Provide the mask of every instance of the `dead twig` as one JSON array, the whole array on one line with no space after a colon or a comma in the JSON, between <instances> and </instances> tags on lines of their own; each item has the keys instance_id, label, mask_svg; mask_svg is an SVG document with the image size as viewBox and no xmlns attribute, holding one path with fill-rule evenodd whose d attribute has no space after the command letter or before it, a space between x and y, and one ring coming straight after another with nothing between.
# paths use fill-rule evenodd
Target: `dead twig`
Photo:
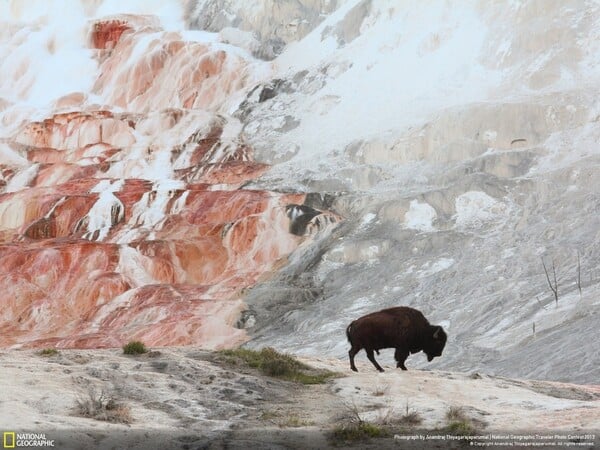
<instances>
[{"instance_id":1,"label":"dead twig","mask_svg":"<svg viewBox=\"0 0 600 450\"><path fill-rule=\"evenodd\" d=\"M552 260L553 282L554 283L551 282L549 274L543 258L542 257L542 262L546 277L549 286L554 295L556 306L558 306L558 285L557 280L554 260Z\"/></svg>"},{"instance_id":2,"label":"dead twig","mask_svg":"<svg viewBox=\"0 0 600 450\"><path fill-rule=\"evenodd\" d=\"M580 301L582 297L581 277L581 270L580 257L580 253L578 249L577 254L577 284L580 296Z\"/></svg>"}]
</instances>

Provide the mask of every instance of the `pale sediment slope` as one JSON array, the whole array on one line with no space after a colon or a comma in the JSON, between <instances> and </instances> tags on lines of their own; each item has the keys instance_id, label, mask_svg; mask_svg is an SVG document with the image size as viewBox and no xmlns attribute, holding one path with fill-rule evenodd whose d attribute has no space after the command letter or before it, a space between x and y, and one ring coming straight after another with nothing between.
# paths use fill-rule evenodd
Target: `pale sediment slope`
<instances>
[{"instance_id":1,"label":"pale sediment slope","mask_svg":"<svg viewBox=\"0 0 600 450\"><path fill-rule=\"evenodd\" d=\"M347 351L343 330L352 319L387 306L404 305L419 308L432 322L442 324L449 334L447 357L431 366L437 369L468 371L479 370L498 375L593 384L600 376L600 353L597 343L600 249L598 245L599 123L597 42L600 13L596 2L577 1L565 2L383 2L346 1L300 41L289 44L275 62L278 73L268 100L252 95L237 113L245 122L244 133L255 149L257 159L275 164L250 186L259 187L285 186L294 189L318 192L329 199L329 208L344 217L343 225L308 251L294 250L286 267L266 283L254 287L244 299L257 320L247 330L253 346L274 345L283 350L308 356L318 354L342 357ZM541 260L550 267L555 263L559 295L557 303L548 285Z\"/></svg>"},{"instance_id":2,"label":"pale sediment slope","mask_svg":"<svg viewBox=\"0 0 600 450\"><path fill-rule=\"evenodd\" d=\"M395 430L396 436L348 445L363 448L399 445L400 436L415 434L445 435L446 413L450 407L460 408L476 426L477 434L504 433L523 435L528 433L581 435L600 430L600 387L550 382L515 380L476 374L412 370L402 372L383 365L387 372L379 374L367 363L358 361L359 374L351 372L344 360L307 358L303 361L312 365L340 372L341 376L323 385L304 386L263 376L254 371L217 362L214 354L188 347L176 349L162 349L158 352L135 357L123 355L120 349L92 350L65 350L54 356L44 357L32 351L10 351L0 354L0 390L4 393L0 405L0 424L3 429L46 434L48 439L54 439L65 448L100 448L125 443L132 448L194 448L241 448L249 443L272 448L326 448L333 443L327 438L331 430L344 424L356 413L366 422L377 424L392 422L402 416L407 406L423 419L419 426ZM115 424L79 417L74 409L77 400L86 399L90 385L130 407L131 425ZM448 442L431 441L436 445L448 446Z\"/></svg>"},{"instance_id":3,"label":"pale sediment slope","mask_svg":"<svg viewBox=\"0 0 600 450\"><path fill-rule=\"evenodd\" d=\"M269 345L304 356L344 357L348 349L343 330L351 320L367 312L398 304L416 307L449 332L446 356L426 368L594 384L600 377L600 349L597 344L600 284L600 201L599 7L598 2L533 0L525 2L321 0L256 2L202 0L163 4L135 1L79 2L69 9L47 2L26 9L19 0L0 4L0 284L2 309L0 347L114 347L134 338L152 345L234 346L250 338L254 347ZM543 272L542 262L556 265L559 299L555 301Z\"/></svg>"}]
</instances>

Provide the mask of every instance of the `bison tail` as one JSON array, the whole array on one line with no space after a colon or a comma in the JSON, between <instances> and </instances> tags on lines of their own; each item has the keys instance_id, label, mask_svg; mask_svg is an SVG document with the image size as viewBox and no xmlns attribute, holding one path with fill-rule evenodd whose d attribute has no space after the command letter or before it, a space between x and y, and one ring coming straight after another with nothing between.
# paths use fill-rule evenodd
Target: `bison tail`
<instances>
[{"instance_id":1,"label":"bison tail","mask_svg":"<svg viewBox=\"0 0 600 450\"><path fill-rule=\"evenodd\" d=\"M352 324L350 324L346 329L346 335L348 340L351 345L352 343L350 331L351 333L351 330Z\"/></svg>"}]
</instances>

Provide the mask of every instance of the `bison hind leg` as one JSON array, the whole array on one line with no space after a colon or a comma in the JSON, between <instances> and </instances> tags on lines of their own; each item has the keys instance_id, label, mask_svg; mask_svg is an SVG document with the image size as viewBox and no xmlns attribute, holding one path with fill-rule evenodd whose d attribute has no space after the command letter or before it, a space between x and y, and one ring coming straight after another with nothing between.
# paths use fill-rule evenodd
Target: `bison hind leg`
<instances>
[{"instance_id":1,"label":"bison hind leg","mask_svg":"<svg viewBox=\"0 0 600 450\"><path fill-rule=\"evenodd\" d=\"M360 347L356 347L353 345L349 351L350 366L352 371L358 372L358 371L355 365L354 360L355 355L360 351Z\"/></svg>"},{"instance_id":2,"label":"bison hind leg","mask_svg":"<svg viewBox=\"0 0 600 450\"><path fill-rule=\"evenodd\" d=\"M384 369L379 365L375 359L373 349L365 349L367 354L367 356L368 358L379 372L384 372Z\"/></svg>"}]
</instances>

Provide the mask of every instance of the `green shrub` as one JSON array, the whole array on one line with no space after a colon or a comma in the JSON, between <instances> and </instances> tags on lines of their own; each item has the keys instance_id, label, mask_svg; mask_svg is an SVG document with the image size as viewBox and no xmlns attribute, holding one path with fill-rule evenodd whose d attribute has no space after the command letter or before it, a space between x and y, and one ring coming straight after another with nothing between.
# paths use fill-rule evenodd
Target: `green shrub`
<instances>
[{"instance_id":1,"label":"green shrub","mask_svg":"<svg viewBox=\"0 0 600 450\"><path fill-rule=\"evenodd\" d=\"M236 364L243 363L250 367L258 369L262 373L266 375L304 384L320 384L337 375L329 371L318 371L300 362L290 355L278 352L274 349L269 347L258 351L240 348L229 350L223 350L217 353L223 356L230 362Z\"/></svg>"},{"instance_id":2,"label":"green shrub","mask_svg":"<svg viewBox=\"0 0 600 450\"><path fill-rule=\"evenodd\" d=\"M469 420L463 420L461 421L455 421L448 423L445 429L447 433L459 436L467 436L474 435L476 432L475 428Z\"/></svg>"},{"instance_id":3,"label":"green shrub","mask_svg":"<svg viewBox=\"0 0 600 450\"><path fill-rule=\"evenodd\" d=\"M276 377L280 376L284 376L288 374L293 370L286 361L279 359L274 359L272 360L265 361L263 365L261 366L261 370L267 375Z\"/></svg>"},{"instance_id":4,"label":"green shrub","mask_svg":"<svg viewBox=\"0 0 600 450\"><path fill-rule=\"evenodd\" d=\"M123 353L128 355L143 354L148 352L148 350L142 342L138 341L130 341L129 343L123 346Z\"/></svg>"},{"instance_id":5,"label":"green shrub","mask_svg":"<svg viewBox=\"0 0 600 450\"><path fill-rule=\"evenodd\" d=\"M332 435L334 441L345 441L343 442L362 440L373 438L384 437L388 435L385 429L376 425L366 422L360 421L338 426L339 427L334 428Z\"/></svg>"},{"instance_id":6,"label":"green shrub","mask_svg":"<svg viewBox=\"0 0 600 450\"><path fill-rule=\"evenodd\" d=\"M59 351L53 348L46 348L44 349L39 351L38 354L38 355L43 356L55 356L59 354Z\"/></svg>"}]
</instances>

